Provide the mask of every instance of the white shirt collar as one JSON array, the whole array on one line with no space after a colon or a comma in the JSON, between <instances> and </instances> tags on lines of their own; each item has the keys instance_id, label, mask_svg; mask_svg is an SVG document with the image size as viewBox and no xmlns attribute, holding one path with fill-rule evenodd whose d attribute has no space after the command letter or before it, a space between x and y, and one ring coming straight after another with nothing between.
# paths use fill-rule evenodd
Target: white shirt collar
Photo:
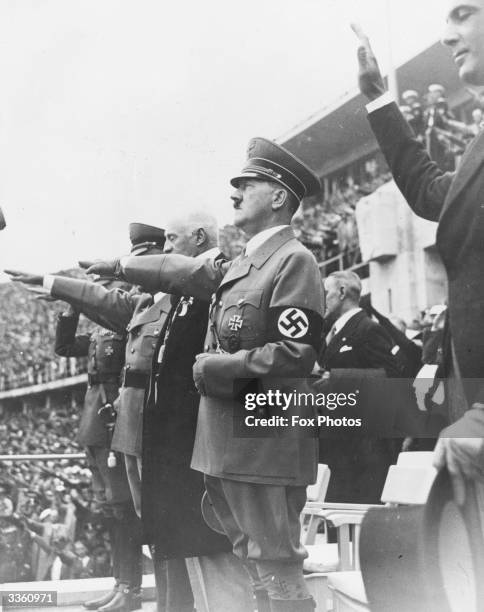
<instances>
[{"instance_id":1,"label":"white shirt collar","mask_svg":"<svg viewBox=\"0 0 484 612\"><path fill-rule=\"evenodd\" d=\"M280 225L273 227L269 228L262 231L253 236L247 243L245 249L247 256L252 255L259 246L260 246L272 236L281 230L285 228L290 227L289 225Z\"/></svg>"},{"instance_id":2,"label":"white shirt collar","mask_svg":"<svg viewBox=\"0 0 484 612\"><path fill-rule=\"evenodd\" d=\"M341 330L351 318L362 310L360 307L356 307L349 310L339 317L334 324L333 327L335 331L335 334L339 333Z\"/></svg>"}]
</instances>

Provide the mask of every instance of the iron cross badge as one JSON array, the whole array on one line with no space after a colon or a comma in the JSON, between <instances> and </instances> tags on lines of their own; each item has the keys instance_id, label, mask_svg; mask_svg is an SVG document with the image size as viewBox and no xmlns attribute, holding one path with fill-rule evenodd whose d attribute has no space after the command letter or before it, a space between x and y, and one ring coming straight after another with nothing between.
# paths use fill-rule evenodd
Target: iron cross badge
<instances>
[{"instance_id":1,"label":"iron cross badge","mask_svg":"<svg viewBox=\"0 0 484 612\"><path fill-rule=\"evenodd\" d=\"M231 331L237 331L241 329L243 325L243 318L239 315L233 315L230 319L228 325Z\"/></svg>"}]
</instances>

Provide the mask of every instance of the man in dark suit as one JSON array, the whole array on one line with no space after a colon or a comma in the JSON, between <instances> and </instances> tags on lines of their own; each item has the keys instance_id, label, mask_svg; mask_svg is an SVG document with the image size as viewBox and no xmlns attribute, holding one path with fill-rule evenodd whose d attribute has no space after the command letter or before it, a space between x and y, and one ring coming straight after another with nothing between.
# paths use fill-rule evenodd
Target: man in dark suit
<instances>
[{"instance_id":1,"label":"man in dark suit","mask_svg":"<svg viewBox=\"0 0 484 612\"><path fill-rule=\"evenodd\" d=\"M416 214L426 219L438 222L437 245L447 271L449 286L449 323L453 348L452 377L462 378L465 402L450 405L450 420L458 419L472 403L479 400L483 392L482 380L484 376L484 346L481 331L484 325L484 283L481 278L484 265L484 210L481 205L484 176L482 169L484 162L484 134L479 134L467 149L458 171L454 173L444 172L432 161L424 147L416 138L387 92L367 37L357 28L361 43L358 52L360 67L360 88L370 101L368 107L370 123L402 194ZM484 46L482 42L482 33L484 26L484 0L470 0L465 6L453 0L449 14L443 42L451 48L462 79L468 85L484 85Z\"/></svg>"},{"instance_id":2,"label":"man in dark suit","mask_svg":"<svg viewBox=\"0 0 484 612\"><path fill-rule=\"evenodd\" d=\"M448 374L453 384L448 391L449 416L452 421L462 418L468 436L474 430L477 437L484 433L477 421L464 415L469 406L476 406L478 415L484 396L484 343L481 338L484 325L484 283L482 273L484 262L484 210L482 206L482 191L484 187L484 133L480 133L468 147L456 172L444 172L432 162L424 148L417 140L386 91L382 77L368 39L358 26L353 26L361 44L358 50L360 90L370 101L368 107L370 123L389 164L396 182L413 211L426 219L438 222L437 246L447 271L449 286L448 310L452 350L447 365ZM450 49L462 80L466 86L477 88L484 86L484 0L469 0L463 3L458 0L451 0L448 13L443 41ZM455 456L450 452L438 455L438 465L450 464L446 458ZM470 462L462 458L461 473L467 473L463 467Z\"/></svg>"},{"instance_id":3,"label":"man in dark suit","mask_svg":"<svg viewBox=\"0 0 484 612\"><path fill-rule=\"evenodd\" d=\"M154 559L155 575L159 596L163 598L173 567L173 560L186 560L196 601L203 594L204 603L196 606L202 608L206 605L209 610L225 610L245 612L252 607L252 594L247 573L242 563L232 552L232 547L228 538L210 529L202 517L201 502L204 491L203 475L190 468L197 422L199 397L193 382L192 368L198 354L202 353L210 301L177 295L172 297L172 306L165 325L155 347L148 398L143 412L142 497L142 517L146 541L154 545ZM206 212L194 211L167 222L164 253L184 255L198 259L211 257L224 261L218 247L218 229L216 219Z\"/></svg>"},{"instance_id":4,"label":"man in dark suit","mask_svg":"<svg viewBox=\"0 0 484 612\"><path fill-rule=\"evenodd\" d=\"M150 257L139 267L133 257L92 267L93 272L116 271L128 280L150 288L211 300L208 331L203 352L198 356L193 368L194 382L201 395L192 467L205 474L205 486L215 512L237 555L247 563L260 587L258 609L280 612L313 611L314 604L303 578L302 565L307 554L300 542L299 516L306 499L306 486L315 480L317 468L317 440L298 427L249 434L233 430L247 414L234 391L234 381L245 379L306 377L311 373L320 347L323 300L322 282L316 260L297 240L289 224L303 196L320 191L319 180L309 168L283 148L262 138L255 138L249 144L247 162L241 174L232 180L235 223L249 238L245 252L230 264L173 255ZM315 416L313 406L300 408L300 416Z\"/></svg>"},{"instance_id":5,"label":"man in dark suit","mask_svg":"<svg viewBox=\"0 0 484 612\"><path fill-rule=\"evenodd\" d=\"M359 307L361 292L361 282L357 274L350 271L334 272L324 280L326 299L326 318L334 322L326 338L326 343L319 360L324 372L323 379L325 392L354 391L356 387L371 391L360 398L358 410L363 414L366 409L365 402L369 402L373 410L375 400L381 405L383 418L386 413L393 413L393 405L383 405L385 400L375 398L371 392L378 377L395 378L399 376L398 363L392 351L394 344L390 336L382 326L370 319L364 310ZM375 503L379 500L388 469L396 457L394 441L367 437L339 437L322 440L320 446L320 462L328 464L332 472L327 499L334 502Z\"/></svg>"}]
</instances>

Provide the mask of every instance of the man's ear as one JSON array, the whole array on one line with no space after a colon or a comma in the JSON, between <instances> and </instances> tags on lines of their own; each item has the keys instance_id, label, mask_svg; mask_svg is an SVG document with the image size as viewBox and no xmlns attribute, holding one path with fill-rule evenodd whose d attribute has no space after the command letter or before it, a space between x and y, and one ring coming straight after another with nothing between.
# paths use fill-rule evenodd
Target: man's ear
<instances>
[{"instance_id":1,"label":"man's ear","mask_svg":"<svg viewBox=\"0 0 484 612\"><path fill-rule=\"evenodd\" d=\"M288 199L288 195L287 191L283 188L275 188L272 195L273 199L272 206L273 211L279 210L287 203Z\"/></svg>"},{"instance_id":2,"label":"man's ear","mask_svg":"<svg viewBox=\"0 0 484 612\"><path fill-rule=\"evenodd\" d=\"M195 233L196 239L196 245L199 246L203 246L207 240L207 236L206 231L202 228L198 228Z\"/></svg>"}]
</instances>

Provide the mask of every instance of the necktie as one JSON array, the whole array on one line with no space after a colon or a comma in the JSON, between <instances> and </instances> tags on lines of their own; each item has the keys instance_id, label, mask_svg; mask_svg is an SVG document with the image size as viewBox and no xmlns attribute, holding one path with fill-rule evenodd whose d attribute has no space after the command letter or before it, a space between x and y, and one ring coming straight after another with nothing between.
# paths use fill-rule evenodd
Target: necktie
<instances>
[{"instance_id":1,"label":"necktie","mask_svg":"<svg viewBox=\"0 0 484 612\"><path fill-rule=\"evenodd\" d=\"M334 324L326 337L326 345L330 345L329 344L335 336L337 332L336 326Z\"/></svg>"}]
</instances>

